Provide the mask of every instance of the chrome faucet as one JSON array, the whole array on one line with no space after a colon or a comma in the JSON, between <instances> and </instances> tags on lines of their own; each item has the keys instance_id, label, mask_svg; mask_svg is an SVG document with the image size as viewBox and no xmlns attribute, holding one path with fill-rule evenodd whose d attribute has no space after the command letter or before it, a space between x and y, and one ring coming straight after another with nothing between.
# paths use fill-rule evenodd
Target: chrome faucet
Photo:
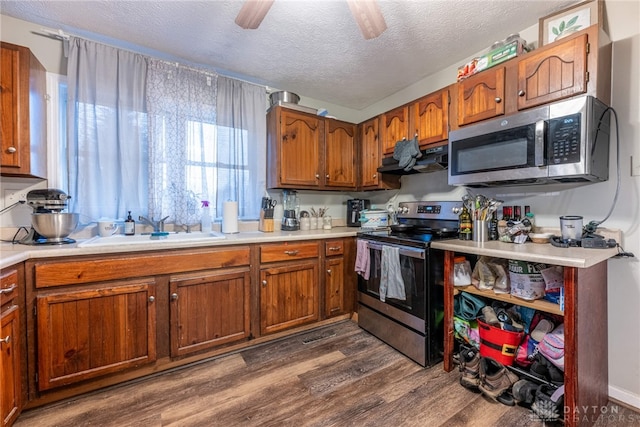
<instances>
[{"instance_id":1,"label":"chrome faucet","mask_svg":"<svg viewBox=\"0 0 640 427\"><path fill-rule=\"evenodd\" d=\"M169 218L169 216L167 216L157 221L156 222L152 216L151 220L150 220L145 217L141 216L139 216L139 221L144 224L148 225L152 227L154 232L163 232L165 223L164 225L165 220Z\"/></svg>"}]
</instances>

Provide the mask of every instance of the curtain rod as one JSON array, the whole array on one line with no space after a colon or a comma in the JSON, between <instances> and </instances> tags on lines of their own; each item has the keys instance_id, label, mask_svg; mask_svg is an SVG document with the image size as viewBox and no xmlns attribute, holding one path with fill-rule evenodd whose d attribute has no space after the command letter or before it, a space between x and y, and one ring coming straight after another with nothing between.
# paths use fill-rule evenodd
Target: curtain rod
<instances>
[{"instance_id":1,"label":"curtain rod","mask_svg":"<svg viewBox=\"0 0 640 427\"><path fill-rule=\"evenodd\" d=\"M65 57L68 57L69 40L71 36L80 37L86 39L86 37L65 33L62 29L54 30L42 27L39 29L49 37L57 38L63 42L63 48ZM211 72L215 73L221 76L257 86L264 86L267 94L271 93L274 89L268 86L230 76L221 73L214 68ZM153 58L158 59L181 66L194 71L207 72L208 70L184 64L180 64L179 62L160 58ZM145 56L151 57L150 55L142 54Z\"/></svg>"}]
</instances>

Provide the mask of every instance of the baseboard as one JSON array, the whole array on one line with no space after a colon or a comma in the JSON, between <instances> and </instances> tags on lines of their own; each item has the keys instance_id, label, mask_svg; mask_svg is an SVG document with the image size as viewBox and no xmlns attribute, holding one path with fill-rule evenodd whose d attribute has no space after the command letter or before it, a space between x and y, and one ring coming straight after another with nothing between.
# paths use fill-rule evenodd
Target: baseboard
<instances>
[{"instance_id":1,"label":"baseboard","mask_svg":"<svg viewBox=\"0 0 640 427\"><path fill-rule=\"evenodd\" d=\"M640 410L640 396L636 395L624 390L617 388L613 386L609 386L608 391L609 397L614 400L615 400L624 405L628 405L630 407L635 410Z\"/></svg>"}]
</instances>

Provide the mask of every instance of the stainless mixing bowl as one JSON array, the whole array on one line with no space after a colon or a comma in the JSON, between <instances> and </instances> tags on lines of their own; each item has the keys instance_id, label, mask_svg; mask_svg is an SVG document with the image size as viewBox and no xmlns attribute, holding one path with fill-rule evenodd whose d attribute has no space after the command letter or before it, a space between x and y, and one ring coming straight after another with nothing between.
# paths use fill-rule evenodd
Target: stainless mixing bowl
<instances>
[{"instance_id":1,"label":"stainless mixing bowl","mask_svg":"<svg viewBox=\"0 0 640 427\"><path fill-rule=\"evenodd\" d=\"M37 233L43 237L52 241L56 241L61 240L69 236L77 227L79 216L77 213L32 213L32 225Z\"/></svg>"}]
</instances>

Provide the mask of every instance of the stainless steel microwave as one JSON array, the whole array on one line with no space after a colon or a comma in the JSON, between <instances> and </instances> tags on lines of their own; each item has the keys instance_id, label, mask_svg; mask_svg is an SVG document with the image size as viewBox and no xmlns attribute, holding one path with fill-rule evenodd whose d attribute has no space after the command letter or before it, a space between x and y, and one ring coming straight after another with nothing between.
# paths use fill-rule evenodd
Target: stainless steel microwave
<instances>
[{"instance_id":1,"label":"stainless steel microwave","mask_svg":"<svg viewBox=\"0 0 640 427\"><path fill-rule=\"evenodd\" d=\"M489 121L467 126L449 133L449 153L448 184L476 187L562 183L580 183L604 181L608 179L609 160L610 116L607 112L607 106L594 97L580 96Z\"/></svg>"}]
</instances>

